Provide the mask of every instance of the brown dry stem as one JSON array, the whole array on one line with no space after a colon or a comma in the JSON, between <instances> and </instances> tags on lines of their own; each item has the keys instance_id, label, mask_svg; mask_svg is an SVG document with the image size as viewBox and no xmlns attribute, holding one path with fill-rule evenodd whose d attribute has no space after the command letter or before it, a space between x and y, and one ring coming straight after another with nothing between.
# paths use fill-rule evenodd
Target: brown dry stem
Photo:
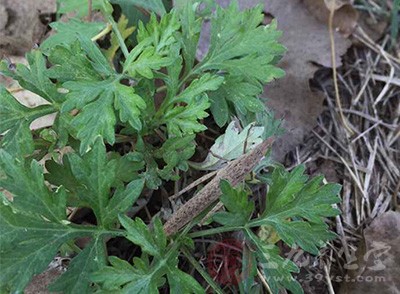
<instances>
[{"instance_id":1,"label":"brown dry stem","mask_svg":"<svg viewBox=\"0 0 400 294\"><path fill-rule=\"evenodd\" d=\"M330 7L329 21L328 26L329 24L329 30L331 46L331 55L332 63L333 77L335 92L336 103L339 109L339 113L341 121L344 127L348 132L349 134L349 138L354 133L350 126L349 125L347 120L343 113L342 108L337 78L336 61L336 53L334 36L333 31L333 22L335 9L332 7Z\"/></svg>"},{"instance_id":2,"label":"brown dry stem","mask_svg":"<svg viewBox=\"0 0 400 294\"><path fill-rule=\"evenodd\" d=\"M218 199L221 194L219 184L222 179L228 180L232 186L235 186L242 181L243 181L245 176L254 169L254 168L264 156L266 152L271 146L274 140L273 137L264 141L256 147L250 152L231 162L217 173L214 179L211 180L200 192L187 202L177 211L173 215L164 225L164 229L167 235L172 235L179 231L184 226L202 212L214 202Z\"/></svg>"}]
</instances>

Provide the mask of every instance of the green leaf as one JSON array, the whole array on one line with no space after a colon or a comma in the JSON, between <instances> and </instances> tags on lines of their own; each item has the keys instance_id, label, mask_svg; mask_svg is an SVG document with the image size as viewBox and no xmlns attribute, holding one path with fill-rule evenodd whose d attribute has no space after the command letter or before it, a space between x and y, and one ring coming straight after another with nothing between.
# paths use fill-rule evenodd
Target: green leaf
<instances>
[{"instance_id":1,"label":"green leaf","mask_svg":"<svg viewBox=\"0 0 400 294\"><path fill-rule=\"evenodd\" d=\"M111 0L111 2L116 4L120 4L121 6L132 5L145 9L151 12L154 12L160 15L164 15L166 12L165 8L161 0Z\"/></svg>"},{"instance_id":2,"label":"green leaf","mask_svg":"<svg viewBox=\"0 0 400 294\"><path fill-rule=\"evenodd\" d=\"M65 186L75 206L91 208L96 216L98 226L108 228L112 228L118 219L118 215L127 211L136 201L139 197L143 189L144 181L136 175L136 179L129 178L130 182L125 188L120 181L120 173L130 171L128 162L128 170L121 170L121 160L129 161L129 154L124 157L116 158L112 155L109 159L103 140L99 137L89 152L81 156L75 153L68 153L63 157L62 164L58 164L53 161L47 161L46 168L51 173L45 177L55 186ZM116 189L113 194L110 192L114 186Z\"/></svg>"},{"instance_id":3,"label":"green leaf","mask_svg":"<svg viewBox=\"0 0 400 294\"><path fill-rule=\"evenodd\" d=\"M57 102L56 103L62 102L62 95L59 94L55 85L51 81L47 75L46 61L44 57L41 52L37 50L34 50L26 54L27 62L28 60L29 67L22 64L17 64L15 70L11 70L8 65L4 60L0 64L0 73L13 78L18 81L21 86L25 89L30 91L40 96L51 103Z\"/></svg>"},{"instance_id":4,"label":"green leaf","mask_svg":"<svg viewBox=\"0 0 400 294\"><path fill-rule=\"evenodd\" d=\"M273 293L279 293L282 288L288 289L295 294L301 294L303 291L299 283L293 278L292 273L298 273L299 270L295 263L288 259L281 257L279 249L277 246L270 244L263 244L250 230L246 230L246 237L254 244L256 252L256 257L261 266L265 278Z\"/></svg>"},{"instance_id":5,"label":"green leaf","mask_svg":"<svg viewBox=\"0 0 400 294\"><path fill-rule=\"evenodd\" d=\"M142 179L132 180L127 186L126 189L118 188L109 202L105 209L106 214L103 220L104 224L109 226L116 222L116 216L127 211L128 209L132 207L141 194L144 186L144 180Z\"/></svg>"},{"instance_id":6,"label":"green leaf","mask_svg":"<svg viewBox=\"0 0 400 294\"><path fill-rule=\"evenodd\" d=\"M223 180L220 182L220 186L222 193L220 199L228 211L226 212L219 212L214 215L213 218L215 221L225 226L241 226L246 224L250 219L255 207L253 202L249 201L247 193L241 189L235 189L230 186L229 182Z\"/></svg>"},{"instance_id":7,"label":"green leaf","mask_svg":"<svg viewBox=\"0 0 400 294\"><path fill-rule=\"evenodd\" d=\"M214 71L224 74L225 80L223 84L217 91L210 93L211 111L217 123L221 127L227 123L230 115L237 115L245 125L255 120L252 114L263 111L265 107L259 96L262 92L264 84L285 74L282 70L275 67L275 63L284 52L285 48L277 42L281 34L277 29L276 21L266 26L262 26L263 15L261 6L239 12L238 4L234 1L226 10L219 6L211 17L211 31L209 51L202 61L191 70L186 70L192 75L197 75L205 72ZM197 37L183 46L192 48L191 53L197 41ZM186 14L191 15L188 7Z\"/></svg>"},{"instance_id":8,"label":"green leaf","mask_svg":"<svg viewBox=\"0 0 400 294\"><path fill-rule=\"evenodd\" d=\"M276 67L270 64L273 60L273 57L266 58L265 56L261 56L254 58L254 56L247 56L240 59L235 59L224 62L223 68L230 73L234 72L234 74L240 76L245 77L248 81L256 80L261 81L265 83L269 82L277 78L282 78L285 74L283 70Z\"/></svg>"},{"instance_id":9,"label":"green leaf","mask_svg":"<svg viewBox=\"0 0 400 294\"><path fill-rule=\"evenodd\" d=\"M196 146L195 147L194 141L195 135L189 135L182 137L170 138L163 144L161 148L157 150L153 155L157 158L162 158L166 164L163 169L159 171L159 175L166 180L173 179L174 172L174 168L178 167L177 168L183 171L187 171L189 166L187 161L194 155Z\"/></svg>"},{"instance_id":10,"label":"green leaf","mask_svg":"<svg viewBox=\"0 0 400 294\"><path fill-rule=\"evenodd\" d=\"M134 258L133 265L116 257L109 257L111 265L103 268L92 276L93 281L101 285L101 289L105 292L117 291L119 293L158 293L157 289L165 284L165 280L162 276L167 276L171 289L186 293L204 293L203 289L194 278L178 269L178 250L177 246L167 246L167 239L160 219L155 217L152 231L149 229L139 217L133 220L121 214L120 221L127 232L127 238L132 242L140 246L143 252L155 256L150 264L145 254L142 258Z\"/></svg>"},{"instance_id":11,"label":"green leaf","mask_svg":"<svg viewBox=\"0 0 400 294\"><path fill-rule=\"evenodd\" d=\"M243 80L242 78L227 76L221 87L216 91L209 94L212 104L211 109L212 113L221 128L223 126L228 122L228 117L236 114L246 115L249 113L257 113L261 112L265 109L265 105L258 97L262 92L263 88L259 85L255 83L250 83ZM232 111L233 108L236 112Z\"/></svg>"},{"instance_id":12,"label":"green leaf","mask_svg":"<svg viewBox=\"0 0 400 294\"><path fill-rule=\"evenodd\" d=\"M230 113L228 105L227 100L217 94L221 92L220 91L216 91L215 93L210 94L209 98L211 103L210 110L216 123L219 127L223 127L228 121L229 119Z\"/></svg>"},{"instance_id":13,"label":"green leaf","mask_svg":"<svg viewBox=\"0 0 400 294\"><path fill-rule=\"evenodd\" d=\"M0 86L0 134L6 132L7 132L0 143L0 146L15 156L21 156L31 154L34 150L34 144L29 126L36 119L45 115L55 112L55 109L49 105L40 106L33 108L26 107L21 104L2 86Z\"/></svg>"},{"instance_id":14,"label":"green leaf","mask_svg":"<svg viewBox=\"0 0 400 294\"><path fill-rule=\"evenodd\" d=\"M107 290L112 290L117 289L122 293L157 293L157 288L164 283L161 278L164 272L168 257L164 254L166 246L166 237L160 220L156 219L154 223L154 232L150 231L140 218L133 220L121 214L120 221L127 232L127 238L134 243L141 246L143 251L156 257L155 266L150 267L148 263L142 259L134 258L134 268L126 262L115 257L109 258L113 267L106 267L93 276L93 280L98 283L101 283L103 288Z\"/></svg>"},{"instance_id":15,"label":"green leaf","mask_svg":"<svg viewBox=\"0 0 400 294\"><path fill-rule=\"evenodd\" d=\"M120 31L123 40L125 40L134 32L135 28L136 27L128 27L128 20L124 14L122 14L119 19L117 23L118 30ZM112 62L117 51L120 47L120 45L117 37L115 33L111 32L110 46L104 53L107 58L109 62Z\"/></svg>"},{"instance_id":16,"label":"green leaf","mask_svg":"<svg viewBox=\"0 0 400 294\"><path fill-rule=\"evenodd\" d=\"M175 98L170 101L170 103L182 102L189 103L196 97L200 95L209 91L213 91L217 90L224 81L223 77L206 73L199 78L192 81L188 87Z\"/></svg>"},{"instance_id":17,"label":"green leaf","mask_svg":"<svg viewBox=\"0 0 400 294\"><path fill-rule=\"evenodd\" d=\"M162 68L171 64L173 60L167 57L164 57L160 54L156 52L154 47L149 47L145 49L142 52L135 61L127 66L126 69L130 75L130 76L134 77L138 75L138 74L148 79L153 79L154 77L153 71L158 70Z\"/></svg>"},{"instance_id":18,"label":"green leaf","mask_svg":"<svg viewBox=\"0 0 400 294\"><path fill-rule=\"evenodd\" d=\"M133 88L120 84L119 81L122 77L116 74L114 70L110 67L106 58L95 44L83 36L79 36L79 43L75 42L70 47L58 46L50 53L49 59L54 65L49 71L49 75L62 81L65 81L63 85L69 92L65 95L65 101L61 107L62 113L76 109L81 110L70 122L71 127L76 130L75 136L81 141L80 152L82 153L87 152L99 135L103 137L112 145L115 141L115 127L117 120L115 114L115 110L119 111L120 120L124 123L129 123L135 130L140 130L142 126L140 118L141 111L146 107L144 100L134 92ZM69 62L70 57L73 61Z\"/></svg>"},{"instance_id":19,"label":"green leaf","mask_svg":"<svg viewBox=\"0 0 400 294\"><path fill-rule=\"evenodd\" d=\"M101 283L104 289L112 290L113 289L118 289L118 286L123 285L133 280L135 276L138 276L137 271L126 261L114 256L110 256L109 259L111 266L105 267L99 272L92 274L91 278L94 282Z\"/></svg>"},{"instance_id":20,"label":"green leaf","mask_svg":"<svg viewBox=\"0 0 400 294\"><path fill-rule=\"evenodd\" d=\"M82 17L88 15L88 9L89 7L87 3L82 2L82 0L57 0L57 1L59 5L58 13L64 13L75 12L77 17ZM97 9L97 10L101 9L103 4L104 0L92 0L92 8L93 10Z\"/></svg>"},{"instance_id":21,"label":"green leaf","mask_svg":"<svg viewBox=\"0 0 400 294\"><path fill-rule=\"evenodd\" d=\"M188 74L192 68L194 64L202 25L202 19L196 17L196 10L198 6L198 3L195 4L191 1L185 1L179 6L179 11L182 29L182 43L183 55L185 62L185 74ZM179 5L176 1L174 3L175 7Z\"/></svg>"},{"instance_id":22,"label":"green leaf","mask_svg":"<svg viewBox=\"0 0 400 294\"><path fill-rule=\"evenodd\" d=\"M0 149L0 186L14 195L13 207L21 211L28 211L32 214L43 217L51 221L57 222L66 218L65 203L66 200L63 193L55 194L48 189L44 182L43 170L39 163L33 160L30 165L26 166L24 161L16 159L10 154Z\"/></svg>"},{"instance_id":23,"label":"green leaf","mask_svg":"<svg viewBox=\"0 0 400 294\"><path fill-rule=\"evenodd\" d=\"M49 222L33 215L28 215L29 211L29 206L24 210L26 214L18 213L9 206L0 203L0 266L2 270L0 277L0 286L8 285L10 288L10 293L22 293L24 289L34 275L38 274L45 270L47 266L56 255L59 247L64 243L71 239L86 236L87 232L78 230L66 225L59 223Z\"/></svg>"},{"instance_id":24,"label":"green leaf","mask_svg":"<svg viewBox=\"0 0 400 294\"><path fill-rule=\"evenodd\" d=\"M126 182L124 183L130 182L138 178L138 172L144 168L145 164L142 153L136 152L131 152L121 156L117 153L112 153L112 158L115 158L117 162L116 173L116 181L113 185L117 187L122 183Z\"/></svg>"},{"instance_id":25,"label":"green leaf","mask_svg":"<svg viewBox=\"0 0 400 294\"><path fill-rule=\"evenodd\" d=\"M144 264L137 268L131 266L128 262L113 256L109 258L112 266L106 267L91 276L94 282L102 284L101 288L107 293L114 291L125 294L132 293L157 293L158 285L164 281L160 280L160 275L155 272L145 264Z\"/></svg>"},{"instance_id":26,"label":"green leaf","mask_svg":"<svg viewBox=\"0 0 400 294\"><path fill-rule=\"evenodd\" d=\"M82 188L78 181L74 176L72 172L71 165L69 161L67 156L63 156L60 163L52 160L47 160L45 163L45 168L49 172L44 175L46 181L53 185L58 187L61 186L65 188L68 196L68 205L75 207L79 206L79 194L85 192L82 192Z\"/></svg>"},{"instance_id":27,"label":"green leaf","mask_svg":"<svg viewBox=\"0 0 400 294\"><path fill-rule=\"evenodd\" d=\"M33 154L34 150L34 143L31 132L30 127L30 123L26 121L21 120L16 123L12 128L7 131L2 140L0 145L3 149L16 157Z\"/></svg>"},{"instance_id":28,"label":"green leaf","mask_svg":"<svg viewBox=\"0 0 400 294\"><path fill-rule=\"evenodd\" d=\"M53 173L48 178L59 187L54 192L45 184L42 167L34 159L30 164L16 158L0 149L0 187L10 192L13 196L13 202L5 200L0 205L0 265L2 272L0 279L2 289L7 286L14 292L21 292L34 274L38 274L45 270L48 264L54 257L61 246L77 238L84 237L92 238L92 242L85 247L72 261L67 271L52 286L54 291L63 291L67 293L89 292L91 283L90 276L92 272L101 269L105 263L106 250L104 240L106 236L118 235L121 233L106 230L113 228L118 220L118 215L127 211L139 197L143 188L144 181L140 179L132 181L125 189L121 184L110 199L112 185L115 184L117 160L113 159L108 159L102 139L98 138L92 149L82 157L74 153L67 154L63 164L67 164L65 171L58 171L62 166L50 164L48 172ZM75 198L76 207L91 207L96 217L98 227L90 226L75 225L66 220L67 199L72 193ZM161 236L156 238L157 246L166 246L166 238ZM156 233L160 233L161 222Z\"/></svg>"},{"instance_id":29,"label":"green leaf","mask_svg":"<svg viewBox=\"0 0 400 294\"><path fill-rule=\"evenodd\" d=\"M146 225L139 217L134 220L132 220L126 216L122 215L119 218L120 222L127 232L127 239L128 239L135 244L141 246L142 250L150 255L155 256L161 258L165 250L166 241L165 241L165 235L159 236L151 234ZM158 242L157 237L163 238L162 243ZM160 224L162 229L161 223L156 223L155 226Z\"/></svg>"},{"instance_id":30,"label":"green leaf","mask_svg":"<svg viewBox=\"0 0 400 294\"><path fill-rule=\"evenodd\" d=\"M75 108L79 109L84 105L81 112L72 120L71 125L78 130L77 136L81 141L81 153L85 152L89 146L91 146L98 135L102 136L112 145L116 139L114 137L116 120L114 109L119 110L119 116L122 122L129 123L134 129L139 130L143 127L140 118L141 110L146 107L145 103L141 97L135 94L133 88L119 84L113 81L101 81L99 82L86 83L80 82L68 82L63 85L71 91L67 96L67 100L63 107L63 111L67 111ZM91 101L97 98L97 100Z\"/></svg>"},{"instance_id":31,"label":"green leaf","mask_svg":"<svg viewBox=\"0 0 400 294\"><path fill-rule=\"evenodd\" d=\"M187 134L192 134L197 133L203 131L207 129L204 125L198 122L199 119L202 119L210 115L205 111L209 108L210 104L206 95L202 95L191 99L189 103L185 106L177 106L169 110L165 113L164 120L167 126L168 132L170 136L183 136Z\"/></svg>"},{"instance_id":32,"label":"green leaf","mask_svg":"<svg viewBox=\"0 0 400 294\"><path fill-rule=\"evenodd\" d=\"M126 211L138 199L143 187L143 182L140 180L131 182L126 189L118 188L114 195L110 200L110 190L115 181L117 170L116 172L117 162L114 160L108 160L106 154L106 150L101 138L98 138L91 151L80 157L76 153L71 153L67 155L71 167L71 171L73 175L80 184L82 188L78 196L82 204L91 208L96 216L98 225L106 227L111 227L117 219L118 214Z\"/></svg>"},{"instance_id":33,"label":"green leaf","mask_svg":"<svg viewBox=\"0 0 400 294\"><path fill-rule=\"evenodd\" d=\"M284 134L285 130L282 126L282 120L278 119L275 119L274 113L271 109L266 108L262 111L257 113L256 116L256 121L261 125L264 127L264 132L262 138L266 139L273 136L279 136L283 134Z\"/></svg>"},{"instance_id":34,"label":"green leaf","mask_svg":"<svg viewBox=\"0 0 400 294\"><path fill-rule=\"evenodd\" d=\"M44 271L62 245L77 238L88 237L96 240L87 246L70 265L70 269L55 283L65 291L72 289L81 292L89 289L90 283L88 276L91 272L100 268L105 262L104 236L118 234L91 226L74 225L66 220L67 198L66 190L61 186L55 191L49 189L44 181L42 168L34 159L29 163L14 158L3 150L0 150L0 188L7 189L13 196L13 202L4 199L0 204L0 265L2 272L0 279L0 285L3 289L6 285L12 293L22 292L25 287L33 276ZM120 197L121 204L117 213L111 204L109 213L116 220L118 212L125 212L128 200ZM88 183L78 183L78 187ZM67 293L77 293L72 290ZM79 170L83 174L86 170Z\"/></svg>"},{"instance_id":35,"label":"green leaf","mask_svg":"<svg viewBox=\"0 0 400 294\"><path fill-rule=\"evenodd\" d=\"M154 77L153 71L156 71L173 63L177 56L178 52L175 48L178 42L176 36L180 27L179 20L175 12L172 12L163 16L159 22L154 14L151 17L149 23L145 26L141 21L139 24L137 39L138 45L132 49L124 64L124 72L128 72L133 77L137 76L138 74L146 78L151 79Z\"/></svg>"},{"instance_id":36,"label":"green leaf","mask_svg":"<svg viewBox=\"0 0 400 294\"><path fill-rule=\"evenodd\" d=\"M170 288L171 293L196 293L194 294L201 293L205 293L205 291L201 285L197 282L195 278L188 274L176 268L169 268L169 273L168 271L167 276Z\"/></svg>"},{"instance_id":37,"label":"green leaf","mask_svg":"<svg viewBox=\"0 0 400 294\"><path fill-rule=\"evenodd\" d=\"M62 104L61 112L64 113L70 111L74 109L81 109L88 104L93 101L105 92L110 92L110 87L112 84L112 82L108 80L104 81L95 81L77 82L73 81L67 82L63 85L69 91L66 97L66 101Z\"/></svg>"},{"instance_id":38,"label":"green leaf","mask_svg":"<svg viewBox=\"0 0 400 294\"><path fill-rule=\"evenodd\" d=\"M142 98L134 92L133 88L129 87L119 84L117 84L115 89L116 93L114 105L116 110L119 110L119 116L122 122L128 122L134 129L139 130L142 128L142 123L139 118L141 111L146 108L146 104Z\"/></svg>"},{"instance_id":39,"label":"green leaf","mask_svg":"<svg viewBox=\"0 0 400 294\"><path fill-rule=\"evenodd\" d=\"M178 180L179 176L176 169L187 171L189 167L188 161L193 155L195 151L195 146L194 135L188 135L181 137L168 138L159 149L156 149L152 146L141 139L138 140L136 147L135 157L139 158L145 164L146 170L139 175L146 181L147 188L156 189L162 184L162 180ZM163 159L163 163L159 159Z\"/></svg>"},{"instance_id":40,"label":"green leaf","mask_svg":"<svg viewBox=\"0 0 400 294\"><path fill-rule=\"evenodd\" d=\"M97 100L87 105L83 108L81 113L72 120L72 126L78 129L77 138L81 140L80 153L82 154L88 151L91 145L93 145L97 136L103 136L112 145L115 141L115 130L114 128L116 121L115 115L112 107L113 99L113 93L109 90L105 90Z\"/></svg>"},{"instance_id":41,"label":"green leaf","mask_svg":"<svg viewBox=\"0 0 400 294\"><path fill-rule=\"evenodd\" d=\"M321 185L322 177L317 177L309 181L304 174L304 166L299 166L288 173L283 167L277 166L274 171L270 180L269 189L266 199L266 208L258 218L250 220L254 210L254 203L248 200L247 193L239 189L232 188L227 181L221 181L220 185L223 194L221 200L226 208L227 212L220 212L214 215L214 220L223 225L233 230L242 229L248 242L254 250L253 256L262 267L264 275L273 293L277 293L284 288L288 289L293 293L303 293L300 284L293 278L291 273L300 271L292 261L281 258L279 248L267 242L277 238L262 238L254 234L251 228L260 227L275 231L281 240L292 247L299 246L304 250L317 255L320 249L326 242L334 238L335 234L330 231L323 218L338 215L339 211L332 206L340 201L338 194L340 190L340 186L336 184Z\"/></svg>"},{"instance_id":42,"label":"green leaf","mask_svg":"<svg viewBox=\"0 0 400 294\"><path fill-rule=\"evenodd\" d=\"M101 75L96 72L92 66L91 62L88 58L85 53L82 49L81 44L77 41L70 45L71 46L61 45L57 46L51 50L48 58L53 66L48 70L47 75L51 78L56 79L62 82L71 81L83 82L84 81L95 81L101 79Z\"/></svg>"},{"instance_id":43,"label":"green leaf","mask_svg":"<svg viewBox=\"0 0 400 294\"><path fill-rule=\"evenodd\" d=\"M153 155L153 149L154 149L151 145L146 143L140 136L138 139L136 146L136 151L140 153L143 157L143 161L145 162L146 169L144 173L141 174L141 177L145 179L146 185L149 189L156 190L163 183L159 176L158 172L159 170L158 165Z\"/></svg>"},{"instance_id":44,"label":"green leaf","mask_svg":"<svg viewBox=\"0 0 400 294\"><path fill-rule=\"evenodd\" d=\"M168 54L169 49L173 44L177 42L176 34L180 28L180 24L178 15L173 11L165 15L158 22L156 15L152 14L148 23L145 26L142 21L139 24L137 39L138 43L145 42L149 42L151 46L155 47L155 52L159 53L163 55Z\"/></svg>"},{"instance_id":45,"label":"green leaf","mask_svg":"<svg viewBox=\"0 0 400 294\"><path fill-rule=\"evenodd\" d=\"M204 170L216 170L221 168L227 162L235 159L248 152L262 142L262 138L261 137L264 131L263 127L254 126L254 124L249 125L241 131L236 125L237 123L233 121L228 126L225 131L225 133L216 139L214 144L210 149L209 153L204 161L200 163L196 163L192 162L191 165L197 169Z\"/></svg>"},{"instance_id":46,"label":"green leaf","mask_svg":"<svg viewBox=\"0 0 400 294\"><path fill-rule=\"evenodd\" d=\"M299 166L291 172L286 172L283 168L277 167L272 174L272 184L267 195L267 206L260 218L254 222L260 225L269 225L273 227L284 242L293 247L297 245L306 251L316 254L319 252L318 247L337 236L328 230L328 226L324 221L325 217L337 216L340 212L332 206L340 201L338 194L340 190L340 185L334 184L328 184L321 186L322 177L317 177L307 182L307 178L304 174L304 166Z\"/></svg>"},{"instance_id":47,"label":"green leaf","mask_svg":"<svg viewBox=\"0 0 400 294\"><path fill-rule=\"evenodd\" d=\"M107 213L106 209L109 199L109 191L114 180L115 174L115 161L108 161L104 144L103 145L102 138L98 137L95 144L93 145L93 149L81 157L74 153L67 154L71 167L72 173L80 184L85 187L85 192L79 195L81 201L93 210L99 225L104 225L104 220Z\"/></svg>"},{"instance_id":48,"label":"green leaf","mask_svg":"<svg viewBox=\"0 0 400 294\"><path fill-rule=\"evenodd\" d=\"M76 34L75 39L71 44L55 46L50 52L49 57L50 62L54 65L48 70L48 74L51 78L55 78L61 81L71 81L82 82L82 80L89 81L95 81L103 78L107 78L111 76L115 76L115 72L109 64L106 58L96 44L82 34Z\"/></svg>"},{"instance_id":49,"label":"green leaf","mask_svg":"<svg viewBox=\"0 0 400 294\"><path fill-rule=\"evenodd\" d=\"M67 294L80 293L90 293L91 283L91 274L97 271L106 265L106 250L103 238L96 237L93 241L88 244L76 257L74 257L68 267L68 271L64 273L54 282L49 287L49 291L62 292Z\"/></svg>"},{"instance_id":50,"label":"green leaf","mask_svg":"<svg viewBox=\"0 0 400 294\"><path fill-rule=\"evenodd\" d=\"M162 122L166 123L169 135L170 136L183 136L187 134L193 134L204 130L207 128L198 122L198 120L206 117L209 115L205 110L209 109L210 103L206 93L216 90L221 84L224 78L216 75L206 74L201 77L201 78L193 80L186 89L176 96L172 96L176 91L177 83L170 78L167 83L168 93L171 97L170 99L166 99L160 109L166 109ZM179 76L179 71L173 68L171 68L173 75ZM180 68L180 63L177 67Z\"/></svg>"},{"instance_id":51,"label":"green leaf","mask_svg":"<svg viewBox=\"0 0 400 294\"><path fill-rule=\"evenodd\" d=\"M233 2L226 10L218 7L211 22L211 35L210 48L207 55L201 63L200 67L203 71L212 69L225 70L234 75L238 75L243 77L250 82L259 81L264 83L270 81L275 75L282 76L282 71L274 68L272 65L275 57L284 53L285 48L277 42L282 33L276 30L277 24L274 22L266 26L260 25L263 20L262 6L260 5L255 8L242 11L239 11L237 3Z\"/></svg>"},{"instance_id":52,"label":"green leaf","mask_svg":"<svg viewBox=\"0 0 400 294\"><path fill-rule=\"evenodd\" d=\"M42 42L40 47L43 52L49 52L53 48L58 45L62 44L67 45L71 44L77 40L78 34L86 37L84 38L90 39L95 36L101 31L105 28L106 24L101 22L84 22L77 19L71 19L67 22L54 22L50 24L51 28L57 32L52 35Z\"/></svg>"},{"instance_id":53,"label":"green leaf","mask_svg":"<svg viewBox=\"0 0 400 294\"><path fill-rule=\"evenodd\" d=\"M82 48L89 58L93 67L97 72L103 76L111 76L115 73L113 69L111 67L106 58L99 48L95 44L92 40L86 36L80 33L79 32L78 38Z\"/></svg>"}]
</instances>

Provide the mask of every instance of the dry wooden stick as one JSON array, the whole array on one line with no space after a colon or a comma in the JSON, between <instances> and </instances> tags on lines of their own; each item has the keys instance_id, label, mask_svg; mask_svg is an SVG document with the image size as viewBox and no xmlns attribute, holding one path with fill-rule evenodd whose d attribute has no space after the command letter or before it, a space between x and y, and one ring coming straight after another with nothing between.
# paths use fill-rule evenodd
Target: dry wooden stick
<instances>
[{"instance_id":1,"label":"dry wooden stick","mask_svg":"<svg viewBox=\"0 0 400 294\"><path fill-rule=\"evenodd\" d=\"M177 211L173 215L164 225L164 229L167 235L172 235L206 209L211 204L218 199L221 194L219 184L222 179L228 180L232 186L234 186L241 182L247 174L253 170L254 168L264 156L268 148L272 145L275 138L271 137L257 146L250 152L231 162L217 173L214 179L211 180L200 192L187 202Z\"/></svg>"},{"instance_id":2,"label":"dry wooden stick","mask_svg":"<svg viewBox=\"0 0 400 294\"><path fill-rule=\"evenodd\" d=\"M169 197L170 200L173 200L177 198L183 194L207 180L215 175L218 171L213 171L203 176L192 183L177 193Z\"/></svg>"}]
</instances>

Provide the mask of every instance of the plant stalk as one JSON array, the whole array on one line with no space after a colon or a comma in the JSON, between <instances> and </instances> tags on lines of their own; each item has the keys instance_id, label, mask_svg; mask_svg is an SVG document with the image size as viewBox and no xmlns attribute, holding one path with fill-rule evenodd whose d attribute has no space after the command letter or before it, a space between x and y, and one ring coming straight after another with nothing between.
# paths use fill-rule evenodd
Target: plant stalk
<instances>
[{"instance_id":1,"label":"plant stalk","mask_svg":"<svg viewBox=\"0 0 400 294\"><path fill-rule=\"evenodd\" d=\"M124 40L120 32L117 24L113 18L112 15L107 15L108 20L112 27L114 33L117 37L117 39L125 59L127 59L129 55L129 52L126 45Z\"/></svg>"},{"instance_id":2,"label":"plant stalk","mask_svg":"<svg viewBox=\"0 0 400 294\"><path fill-rule=\"evenodd\" d=\"M220 288L210 276L201 266L198 262L191 254L186 248L180 248L181 251L193 266L201 275L206 281L213 289L216 292L214 293L222 294L224 293L221 288Z\"/></svg>"}]
</instances>

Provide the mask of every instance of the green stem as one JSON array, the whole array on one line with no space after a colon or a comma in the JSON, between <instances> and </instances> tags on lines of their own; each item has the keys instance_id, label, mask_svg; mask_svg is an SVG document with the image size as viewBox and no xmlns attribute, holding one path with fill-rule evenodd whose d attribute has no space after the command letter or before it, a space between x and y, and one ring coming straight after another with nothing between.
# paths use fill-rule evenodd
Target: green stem
<instances>
[{"instance_id":1,"label":"green stem","mask_svg":"<svg viewBox=\"0 0 400 294\"><path fill-rule=\"evenodd\" d=\"M118 26L114 19L113 19L112 15L107 15L108 20L112 27L114 33L117 37L118 42L125 58L126 59L128 58L129 54L129 52L126 45L124 40L118 28Z\"/></svg>"},{"instance_id":2,"label":"green stem","mask_svg":"<svg viewBox=\"0 0 400 294\"><path fill-rule=\"evenodd\" d=\"M136 139L134 137L130 136L123 135L119 134L115 134L115 143L124 143L128 142L132 143L136 143Z\"/></svg>"},{"instance_id":3,"label":"green stem","mask_svg":"<svg viewBox=\"0 0 400 294\"><path fill-rule=\"evenodd\" d=\"M102 229L96 226L88 226L78 225L72 224L74 225L70 225L75 231L84 233L94 234L92 233L105 235L106 234L116 236L123 236L127 233L123 230L116 230L118 229L112 230Z\"/></svg>"},{"instance_id":4,"label":"green stem","mask_svg":"<svg viewBox=\"0 0 400 294\"><path fill-rule=\"evenodd\" d=\"M36 149L49 148L51 145L51 143L42 139L38 138L40 139L35 139L34 141L35 151Z\"/></svg>"},{"instance_id":5,"label":"green stem","mask_svg":"<svg viewBox=\"0 0 400 294\"><path fill-rule=\"evenodd\" d=\"M112 25L109 23L107 23L106 27L98 34L90 39L93 41L96 41L101 38L108 34L112 29Z\"/></svg>"},{"instance_id":6,"label":"green stem","mask_svg":"<svg viewBox=\"0 0 400 294\"><path fill-rule=\"evenodd\" d=\"M197 74L197 72L201 67L200 68L198 63L186 76L184 76L179 84L178 88L180 88L187 82L190 77L196 74Z\"/></svg>"},{"instance_id":7,"label":"green stem","mask_svg":"<svg viewBox=\"0 0 400 294\"><path fill-rule=\"evenodd\" d=\"M58 111L57 107L54 105L44 105L36 107L32 109L31 108L31 113L29 119L36 119L46 115L54 113Z\"/></svg>"},{"instance_id":8,"label":"green stem","mask_svg":"<svg viewBox=\"0 0 400 294\"><path fill-rule=\"evenodd\" d=\"M170 105L170 103L169 99L165 99L162 103L157 112L155 116L155 119L158 120L165 114L166 107ZM179 84L178 89L181 89L183 85L187 82L190 77L197 73L198 69L196 65L181 81ZM156 89L156 93L158 93L163 91L168 87L164 86L162 86Z\"/></svg>"},{"instance_id":9,"label":"green stem","mask_svg":"<svg viewBox=\"0 0 400 294\"><path fill-rule=\"evenodd\" d=\"M212 235L228 232L234 231L238 231L244 229L244 227L217 227L219 228L207 229L209 230L200 231L189 234L187 235L191 238L194 238Z\"/></svg>"},{"instance_id":10,"label":"green stem","mask_svg":"<svg viewBox=\"0 0 400 294\"><path fill-rule=\"evenodd\" d=\"M244 233L245 235L248 239L249 241L250 239L251 243L257 246L258 244L257 239L256 241L253 233L249 228L244 228Z\"/></svg>"},{"instance_id":11,"label":"green stem","mask_svg":"<svg viewBox=\"0 0 400 294\"><path fill-rule=\"evenodd\" d=\"M191 254L186 248L181 248L181 251L193 266L201 275L206 281L213 289L215 293L221 294L225 293L222 290L209 275L201 266L198 262Z\"/></svg>"},{"instance_id":12,"label":"green stem","mask_svg":"<svg viewBox=\"0 0 400 294\"><path fill-rule=\"evenodd\" d=\"M75 243L72 242L72 244L68 244L68 245L72 251L73 251L78 254L82 251L82 249L78 247Z\"/></svg>"}]
</instances>

